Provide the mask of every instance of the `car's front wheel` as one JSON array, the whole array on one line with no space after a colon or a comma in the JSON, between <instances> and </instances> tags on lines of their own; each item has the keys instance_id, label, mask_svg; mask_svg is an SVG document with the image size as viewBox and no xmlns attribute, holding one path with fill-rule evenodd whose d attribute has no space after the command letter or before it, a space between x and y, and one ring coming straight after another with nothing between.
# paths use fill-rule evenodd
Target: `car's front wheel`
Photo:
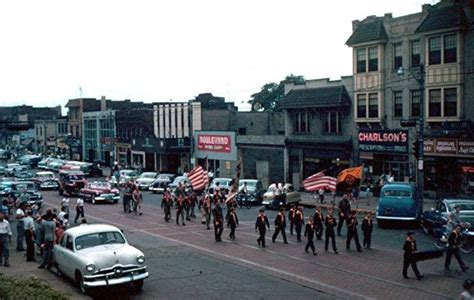
<instances>
[{"instance_id":1,"label":"car's front wheel","mask_svg":"<svg viewBox=\"0 0 474 300\"><path fill-rule=\"evenodd\" d=\"M84 282L84 280L80 272L78 271L76 271L76 279L75 277L76 283L82 293L86 295L88 294L89 290L86 286Z\"/></svg>"},{"instance_id":2,"label":"car's front wheel","mask_svg":"<svg viewBox=\"0 0 474 300\"><path fill-rule=\"evenodd\" d=\"M144 283L144 280L142 279L134 281L133 280L132 284L135 290L136 289L137 291L141 291L143 287Z\"/></svg>"}]
</instances>

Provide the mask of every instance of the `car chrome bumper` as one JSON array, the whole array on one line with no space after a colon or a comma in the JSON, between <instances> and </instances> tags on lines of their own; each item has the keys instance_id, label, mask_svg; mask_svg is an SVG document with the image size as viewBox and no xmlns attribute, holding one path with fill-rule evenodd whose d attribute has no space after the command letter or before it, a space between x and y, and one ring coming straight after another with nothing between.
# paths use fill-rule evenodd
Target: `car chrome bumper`
<instances>
[{"instance_id":1,"label":"car chrome bumper","mask_svg":"<svg viewBox=\"0 0 474 300\"><path fill-rule=\"evenodd\" d=\"M415 217L400 217L392 216L394 217L388 216L376 216L376 219L387 220L392 220L409 221L415 221L418 219Z\"/></svg>"},{"instance_id":2,"label":"car chrome bumper","mask_svg":"<svg viewBox=\"0 0 474 300\"><path fill-rule=\"evenodd\" d=\"M121 277L107 276L84 276L84 285L89 288L98 287L108 286L122 284L131 282L144 279L149 277L149 274L145 269L145 273L138 273L134 274L135 272L128 273Z\"/></svg>"}]
</instances>

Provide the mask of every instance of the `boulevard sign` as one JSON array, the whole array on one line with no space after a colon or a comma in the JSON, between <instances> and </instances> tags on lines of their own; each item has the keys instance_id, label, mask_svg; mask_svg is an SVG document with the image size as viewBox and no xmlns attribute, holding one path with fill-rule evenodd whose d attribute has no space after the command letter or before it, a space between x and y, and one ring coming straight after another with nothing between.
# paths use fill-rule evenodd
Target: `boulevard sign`
<instances>
[{"instance_id":1,"label":"boulevard sign","mask_svg":"<svg viewBox=\"0 0 474 300\"><path fill-rule=\"evenodd\" d=\"M194 156L197 158L205 158L218 160L222 160L233 161L237 160L237 153L235 136L235 132L231 131L195 131L194 136L194 146L195 152Z\"/></svg>"}]
</instances>

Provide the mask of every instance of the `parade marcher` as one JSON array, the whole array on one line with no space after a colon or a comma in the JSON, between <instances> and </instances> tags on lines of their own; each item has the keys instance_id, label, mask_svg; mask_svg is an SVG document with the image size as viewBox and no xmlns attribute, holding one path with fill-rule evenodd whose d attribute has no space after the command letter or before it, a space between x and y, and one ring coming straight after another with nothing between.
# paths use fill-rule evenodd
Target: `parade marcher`
<instances>
[{"instance_id":1,"label":"parade marcher","mask_svg":"<svg viewBox=\"0 0 474 300\"><path fill-rule=\"evenodd\" d=\"M186 195L184 198L184 204L185 218L188 222L189 221L191 220L190 215L191 197L190 195Z\"/></svg>"},{"instance_id":2,"label":"parade marcher","mask_svg":"<svg viewBox=\"0 0 474 300\"><path fill-rule=\"evenodd\" d=\"M213 217L213 221L215 237L215 241L218 242L222 242L221 237L223 230L223 221L224 221L222 209L219 202L217 202L215 206L212 210Z\"/></svg>"},{"instance_id":3,"label":"parade marcher","mask_svg":"<svg viewBox=\"0 0 474 300\"><path fill-rule=\"evenodd\" d=\"M181 221L183 226L185 226L184 215L184 197L181 193L178 197L177 201L176 218L176 224L179 225L179 219L181 215Z\"/></svg>"},{"instance_id":4,"label":"parade marcher","mask_svg":"<svg viewBox=\"0 0 474 300\"><path fill-rule=\"evenodd\" d=\"M48 210L44 218L43 224L44 230L44 244L42 245L43 251L43 256L41 264L38 268L42 269L46 267L47 269L51 266L53 262L52 257L52 251L54 246L56 225L53 219L53 215L51 211L52 210Z\"/></svg>"},{"instance_id":5,"label":"parade marcher","mask_svg":"<svg viewBox=\"0 0 474 300\"><path fill-rule=\"evenodd\" d=\"M292 204L289 211L288 215L288 219L290 223L290 234L293 235L294 224L294 220L296 208L295 208L294 204Z\"/></svg>"},{"instance_id":6,"label":"parade marcher","mask_svg":"<svg viewBox=\"0 0 474 300\"><path fill-rule=\"evenodd\" d=\"M321 207L317 207L315 213L314 212L313 223L314 223L317 240L321 240L322 238L323 230L324 218L323 214L321 210Z\"/></svg>"},{"instance_id":7,"label":"parade marcher","mask_svg":"<svg viewBox=\"0 0 474 300\"><path fill-rule=\"evenodd\" d=\"M195 208L197 201L197 196L195 192L193 190L192 193L190 197L190 217L192 218L196 218L195 212Z\"/></svg>"},{"instance_id":8,"label":"parade marcher","mask_svg":"<svg viewBox=\"0 0 474 300\"><path fill-rule=\"evenodd\" d=\"M362 252L362 249L359 240L357 228L358 223L357 218L357 211L352 209L351 214L347 227L349 228L347 228L346 249L350 251L350 245L352 238L355 240L356 247L358 252Z\"/></svg>"},{"instance_id":9,"label":"parade marcher","mask_svg":"<svg viewBox=\"0 0 474 300\"><path fill-rule=\"evenodd\" d=\"M77 223L77 221L80 217L83 218L84 218L84 202L82 198L77 198L76 203L76 216L74 222L75 223Z\"/></svg>"},{"instance_id":10,"label":"parade marcher","mask_svg":"<svg viewBox=\"0 0 474 300\"><path fill-rule=\"evenodd\" d=\"M16 214L17 226L16 224L17 232L17 243L16 250L19 251L25 251L23 242L25 238L24 235L24 223L25 213L23 209L25 205L21 204L20 205L16 210Z\"/></svg>"},{"instance_id":11,"label":"parade marcher","mask_svg":"<svg viewBox=\"0 0 474 300\"><path fill-rule=\"evenodd\" d=\"M325 251L328 251L329 242L330 238L332 242L332 247L335 254L338 254L337 248L335 240L335 236L334 227L336 227L336 221L334 217L333 216L333 210L329 209L327 214L325 218Z\"/></svg>"},{"instance_id":12,"label":"parade marcher","mask_svg":"<svg viewBox=\"0 0 474 300\"><path fill-rule=\"evenodd\" d=\"M367 248L368 249L370 249L371 245L371 238L373 229L372 212L368 211L362 223L361 229L362 229L364 237L363 242L363 246Z\"/></svg>"},{"instance_id":13,"label":"parade marcher","mask_svg":"<svg viewBox=\"0 0 474 300\"><path fill-rule=\"evenodd\" d=\"M459 245L460 247L462 237L461 236L461 225L457 224L454 229L449 236L448 240L448 244L445 262L445 270L449 272L450 270L450 266L452 255L454 255L458 262L463 272L467 271L469 269L464 263L461 257L460 252Z\"/></svg>"},{"instance_id":14,"label":"parade marcher","mask_svg":"<svg viewBox=\"0 0 474 300\"><path fill-rule=\"evenodd\" d=\"M287 244L288 244L285 230L286 226L285 208L280 208L280 212L277 215L275 219L275 229L274 233L272 237L272 242L275 243L276 237L277 239L279 233L281 232L283 237L284 243Z\"/></svg>"},{"instance_id":15,"label":"parade marcher","mask_svg":"<svg viewBox=\"0 0 474 300\"><path fill-rule=\"evenodd\" d=\"M164 193L161 205L161 208L164 209L164 214L165 212L164 218L166 222L170 222L169 221L171 218L171 211L172 201L170 193L168 188L167 188Z\"/></svg>"},{"instance_id":16,"label":"parade marcher","mask_svg":"<svg viewBox=\"0 0 474 300\"><path fill-rule=\"evenodd\" d=\"M304 223L304 221L303 208L296 206L295 214L294 216L294 220L295 228L297 236L297 242L302 242L301 237L302 230Z\"/></svg>"},{"instance_id":17,"label":"parade marcher","mask_svg":"<svg viewBox=\"0 0 474 300\"><path fill-rule=\"evenodd\" d=\"M135 215L142 215L142 207L143 197L141 192L137 185L135 188L132 194L132 199L136 208L135 211Z\"/></svg>"},{"instance_id":18,"label":"parade marcher","mask_svg":"<svg viewBox=\"0 0 474 300\"><path fill-rule=\"evenodd\" d=\"M341 230L345 220L347 226L349 221L351 209L350 203L348 199L348 195L346 194L345 194L338 204L339 212L339 222L337 228L337 232L338 236L341 236Z\"/></svg>"},{"instance_id":19,"label":"parade marcher","mask_svg":"<svg viewBox=\"0 0 474 300\"><path fill-rule=\"evenodd\" d=\"M231 240L235 240L235 231L238 224L238 218L236 212L235 207L232 207L230 211L229 216L227 220L227 226L230 227L230 231L229 237Z\"/></svg>"},{"instance_id":20,"label":"parade marcher","mask_svg":"<svg viewBox=\"0 0 474 300\"><path fill-rule=\"evenodd\" d=\"M308 252L308 250L310 247L313 252L313 255L317 255L313 240L315 233L315 227L313 223L313 216L309 216L309 218L305 228L304 236L307 237L307 243L305 247L305 252L309 253Z\"/></svg>"},{"instance_id":21,"label":"parade marcher","mask_svg":"<svg viewBox=\"0 0 474 300\"><path fill-rule=\"evenodd\" d=\"M69 202L70 202L69 198L66 197L62 199L61 204L61 211L63 211L67 214L69 215L70 214L69 207Z\"/></svg>"},{"instance_id":22,"label":"parade marcher","mask_svg":"<svg viewBox=\"0 0 474 300\"><path fill-rule=\"evenodd\" d=\"M35 260L35 246L34 248L35 233L34 229L35 229L34 221L32 216L33 214L31 210L27 211L27 215L24 219L24 229L25 233L26 249L26 258L27 262L34 262Z\"/></svg>"},{"instance_id":23,"label":"parade marcher","mask_svg":"<svg viewBox=\"0 0 474 300\"><path fill-rule=\"evenodd\" d=\"M416 240L413 236L413 232L409 232L408 231L406 240L403 247L404 253L403 269L402 274L403 272L403 277L407 279L409 278L407 274L408 267L411 265L412 268L414 273L418 280L421 280L423 277L420 273L417 267L416 260L413 254L417 252Z\"/></svg>"},{"instance_id":24,"label":"parade marcher","mask_svg":"<svg viewBox=\"0 0 474 300\"><path fill-rule=\"evenodd\" d=\"M222 198L221 200L221 193L220 182L216 182L215 186L214 187L214 194L213 196L214 204L218 202L221 202Z\"/></svg>"},{"instance_id":25,"label":"parade marcher","mask_svg":"<svg viewBox=\"0 0 474 300\"><path fill-rule=\"evenodd\" d=\"M5 219L4 215L1 211L0 214L0 267L2 264L2 260L5 267L9 267L9 243L11 240L12 233L11 228L9 222Z\"/></svg>"},{"instance_id":26,"label":"parade marcher","mask_svg":"<svg viewBox=\"0 0 474 300\"><path fill-rule=\"evenodd\" d=\"M258 228L259 236L257 240L258 245L263 245L261 246L265 248L265 242L266 228L270 229L270 227L268 219L264 212L264 209L259 209L259 214L256 221L255 228L256 233Z\"/></svg>"},{"instance_id":27,"label":"parade marcher","mask_svg":"<svg viewBox=\"0 0 474 300\"><path fill-rule=\"evenodd\" d=\"M211 199L209 193L206 193L204 197L201 200L200 206L202 211L202 218L201 223L205 224L208 231L210 229L210 225L212 209L212 204Z\"/></svg>"},{"instance_id":28,"label":"parade marcher","mask_svg":"<svg viewBox=\"0 0 474 300\"><path fill-rule=\"evenodd\" d=\"M125 213L129 213L131 212L131 208L130 206L132 199L132 194L135 188L134 186L135 186L132 181L130 181L125 185L124 192L122 197L123 203L123 208Z\"/></svg>"}]
</instances>

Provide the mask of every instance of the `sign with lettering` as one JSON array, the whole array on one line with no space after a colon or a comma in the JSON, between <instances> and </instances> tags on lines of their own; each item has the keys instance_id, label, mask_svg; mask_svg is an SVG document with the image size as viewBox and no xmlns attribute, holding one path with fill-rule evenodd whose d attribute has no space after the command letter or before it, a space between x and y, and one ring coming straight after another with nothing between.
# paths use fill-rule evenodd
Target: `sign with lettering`
<instances>
[{"instance_id":1,"label":"sign with lettering","mask_svg":"<svg viewBox=\"0 0 474 300\"><path fill-rule=\"evenodd\" d=\"M442 138L438 139L428 139L424 141L424 152L426 155L443 156L474 157L474 141L465 140L459 139L455 139Z\"/></svg>"},{"instance_id":2,"label":"sign with lettering","mask_svg":"<svg viewBox=\"0 0 474 300\"><path fill-rule=\"evenodd\" d=\"M235 132L231 131L195 131L194 136L194 143L195 157L200 158L205 158L219 160L224 160L233 161L237 160L237 153L235 136Z\"/></svg>"},{"instance_id":3,"label":"sign with lettering","mask_svg":"<svg viewBox=\"0 0 474 300\"><path fill-rule=\"evenodd\" d=\"M393 153L408 153L408 140L409 142L408 130L395 130L373 129L360 129L358 134L359 150L365 152Z\"/></svg>"}]
</instances>

